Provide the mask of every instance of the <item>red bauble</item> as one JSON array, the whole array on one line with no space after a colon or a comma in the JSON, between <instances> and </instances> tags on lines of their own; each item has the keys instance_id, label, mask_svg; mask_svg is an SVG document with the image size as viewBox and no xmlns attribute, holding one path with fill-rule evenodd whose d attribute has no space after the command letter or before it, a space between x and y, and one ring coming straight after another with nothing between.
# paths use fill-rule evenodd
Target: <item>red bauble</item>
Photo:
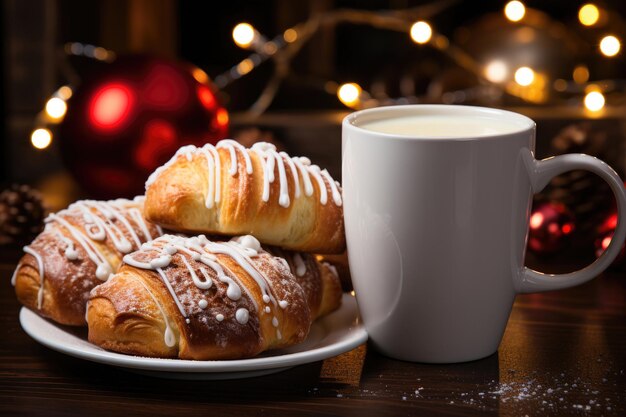
<instances>
[{"instance_id":1,"label":"red bauble","mask_svg":"<svg viewBox=\"0 0 626 417\"><path fill-rule=\"evenodd\" d=\"M558 203L549 202L544 203L533 209L530 219L529 226L529 234L528 247L530 251L539 254L545 254L554 252L560 249L567 241L567 237L574 231L574 219L572 214L568 211L566 207Z\"/></svg>"},{"instance_id":2,"label":"red bauble","mask_svg":"<svg viewBox=\"0 0 626 417\"><path fill-rule=\"evenodd\" d=\"M59 131L59 140L62 156L67 166L86 193L98 198L129 197L143 193L144 183L149 174L169 159L179 147L188 144L214 143L228 135L228 114L218 101L214 88L202 71L188 64L166 59L134 55L119 58L111 64L106 64L87 76L68 101L68 109Z\"/></svg>"},{"instance_id":3,"label":"red bauble","mask_svg":"<svg viewBox=\"0 0 626 417\"><path fill-rule=\"evenodd\" d=\"M597 229L597 235L595 243L596 252L595 253L596 257L601 256L604 251L609 245L613 236L618 220L618 216L616 212L612 212ZM622 246L617 258L613 261L612 267L622 267L626 266L626 243L622 245Z\"/></svg>"}]
</instances>

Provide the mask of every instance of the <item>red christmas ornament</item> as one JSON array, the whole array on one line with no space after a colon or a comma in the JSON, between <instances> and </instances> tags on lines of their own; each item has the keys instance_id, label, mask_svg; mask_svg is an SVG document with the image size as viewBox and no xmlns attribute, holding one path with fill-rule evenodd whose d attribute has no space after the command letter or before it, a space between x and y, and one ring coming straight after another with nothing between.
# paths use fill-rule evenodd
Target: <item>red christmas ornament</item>
<instances>
[{"instance_id":1,"label":"red christmas ornament","mask_svg":"<svg viewBox=\"0 0 626 417\"><path fill-rule=\"evenodd\" d=\"M616 212L612 212L606 219L597 229L597 237L595 241L595 245L596 251L595 250L596 257L600 257L609 245L611 241L618 222L618 216ZM626 265L626 242L622 247L617 257L613 262L612 267L621 267Z\"/></svg>"},{"instance_id":2,"label":"red christmas ornament","mask_svg":"<svg viewBox=\"0 0 626 417\"><path fill-rule=\"evenodd\" d=\"M546 254L554 252L563 247L566 241L567 236L573 232L574 228L574 219L572 214L568 211L566 207L558 203L546 202L533 209L529 223L529 234L528 247L530 251L539 254Z\"/></svg>"},{"instance_id":3,"label":"red christmas ornament","mask_svg":"<svg viewBox=\"0 0 626 417\"><path fill-rule=\"evenodd\" d=\"M228 135L228 114L216 98L215 89L204 72L188 64L166 59L135 55L119 58L111 64L105 64L85 78L68 101L68 109L59 131L59 140L62 156L68 168L87 193L98 198L129 197L143 193L145 180L154 169L166 162L179 147L188 144L202 145L206 143L214 143Z\"/></svg>"}]
</instances>

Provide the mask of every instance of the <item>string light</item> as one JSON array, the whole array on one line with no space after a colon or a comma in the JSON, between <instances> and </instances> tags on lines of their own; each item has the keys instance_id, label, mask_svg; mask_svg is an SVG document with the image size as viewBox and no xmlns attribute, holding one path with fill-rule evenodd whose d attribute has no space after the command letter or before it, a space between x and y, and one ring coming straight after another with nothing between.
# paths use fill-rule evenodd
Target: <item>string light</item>
<instances>
[{"instance_id":1,"label":"string light","mask_svg":"<svg viewBox=\"0 0 626 417\"><path fill-rule=\"evenodd\" d=\"M197 67L194 67L191 72L194 79L201 84L206 84L209 82L209 78L205 71Z\"/></svg>"},{"instance_id":2,"label":"string light","mask_svg":"<svg viewBox=\"0 0 626 417\"><path fill-rule=\"evenodd\" d=\"M67 106L66 102L62 99L58 97L51 97L47 102L45 106L45 111L48 116L53 119L60 119L64 117L67 111Z\"/></svg>"},{"instance_id":3,"label":"string light","mask_svg":"<svg viewBox=\"0 0 626 417\"><path fill-rule=\"evenodd\" d=\"M57 94L61 99L66 100L65 101L70 99L73 93L72 88L66 85L61 87L57 90Z\"/></svg>"},{"instance_id":4,"label":"string light","mask_svg":"<svg viewBox=\"0 0 626 417\"><path fill-rule=\"evenodd\" d=\"M254 64L252 60L250 58L246 58L238 64L237 68L238 70L240 75L244 75L248 73L254 68Z\"/></svg>"},{"instance_id":5,"label":"string light","mask_svg":"<svg viewBox=\"0 0 626 417\"><path fill-rule=\"evenodd\" d=\"M340 101L345 105L349 107L356 107L360 102L360 96L362 92L362 88L358 84L354 83L346 83L341 85L337 91L337 96Z\"/></svg>"},{"instance_id":6,"label":"string light","mask_svg":"<svg viewBox=\"0 0 626 417\"><path fill-rule=\"evenodd\" d=\"M432 35L432 30L431 26L427 23L423 21L418 21L412 25L410 31L410 35L413 41L419 44L425 44L431 39Z\"/></svg>"},{"instance_id":7,"label":"string light","mask_svg":"<svg viewBox=\"0 0 626 417\"><path fill-rule=\"evenodd\" d=\"M612 35L610 35L603 38L600 43L600 50L602 54L608 57L612 57L618 54L621 48L621 44L618 38Z\"/></svg>"},{"instance_id":8,"label":"string light","mask_svg":"<svg viewBox=\"0 0 626 417\"><path fill-rule=\"evenodd\" d=\"M589 3L582 6L579 10L578 16L580 23L586 26L591 26L597 23L599 19L600 15L600 11L596 5Z\"/></svg>"},{"instance_id":9,"label":"string light","mask_svg":"<svg viewBox=\"0 0 626 417\"><path fill-rule=\"evenodd\" d=\"M283 38L287 43L291 43L295 42L298 38L298 34L296 30L292 28L286 30L283 34Z\"/></svg>"},{"instance_id":10,"label":"string light","mask_svg":"<svg viewBox=\"0 0 626 417\"><path fill-rule=\"evenodd\" d=\"M245 49L250 47L253 43L255 39L256 35L256 31L250 24L246 23L238 23L234 28L232 32L232 36L235 43L240 47Z\"/></svg>"},{"instance_id":11,"label":"string light","mask_svg":"<svg viewBox=\"0 0 626 417\"><path fill-rule=\"evenodd\" d=\"M524 17L526 10L524 4L520 1L515 0L507 3L504 10L505 17L511 21L516 22L520 21Z\"/></svg>"},{"instance_id":12,"label":"string light","mask_svg":"<svg viewBox=\"0 0 626 417\"><path fill-rule=\"evenodd\" d=\"M600 110L604 107L605 103L605 97L601 92L597 91L592 91L587 93L584 99L584 104L585 108L592 112L596 112Z\"/></svg>"},{"instance_id":13,"label":"string light","mask_svg":"<svg viewBox=\"0 0 626 417\"><path fill-rule=\"evenodd\" d=\"M51 143L52 139L52 135L49 129L43 128L38 128L32 132L31 137L31 142L34 147L38 149L42 150L48 147Z\"/></svg>"},{"instance_id":14,"label":"string light","mask_svg":"<svg viewBox=\"0 0 626 417\"><path fill-rule=\"evenodd\" d=\"M101 47L97 47L93 45L89 44L84 44L76 42L72 42L70 43L66 43L64 48L66 53L69 55L78 56L94 59L101 61L105 61L110 62L116 58L116 54L114 52Z\"/></svg>"},{"instance_id":15,"label":"string light","mask_svg":"<svg viewBox=\"0 0 626 417\"><path fill-rule=\"evenodd\" d=\"M534 80L535 76L535 72L531 68L527 67L520 67L515 73L514 78L517 83L522 86L529 86Z\"/></svg>"},{"instance_id":16,"label":"string light","mask_svg":"<svg viewBox=\"0 0 626 417\"><path fill-rule=\"evenodd\" d=\"M573 80L578 84L582 84L586 83L589 79L590 73L589 74L589 69L584 65L579 65L574 69L573 74Z\"/></svg>"},{"instance_id":17,"label":"string light","mask_svg":"<svg viewBox=\"0 0 626 417\"><path fill-rule=\"evenodd\" d=\"M506 80L508 73L508 68L505 62L498 60L494 60L487 64L485 68L485 77L490 81L496 83L500 83Z\"/></svg>"}]
</instances>

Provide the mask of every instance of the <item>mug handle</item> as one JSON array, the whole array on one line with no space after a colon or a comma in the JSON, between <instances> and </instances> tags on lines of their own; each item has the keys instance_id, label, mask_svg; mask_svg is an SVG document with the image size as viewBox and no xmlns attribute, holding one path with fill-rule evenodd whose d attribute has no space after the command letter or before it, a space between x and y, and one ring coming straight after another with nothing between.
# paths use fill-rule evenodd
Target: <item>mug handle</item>
<instances>
[{"instance_id":1,"label":"mug handle","mask_svg":"<svg viewBox=\"0 0 626 417\"><path fill-rule=\"evenodd\" d=\"M563 274L547 274L536 271L524 266L520 270L516 284L516 290L520 293L538 292L562 289L578 285L588 281L600 274L608 267L617 256L626 237L626 195L624 184L614 170L604 162L594 157L583 154L569 154L553 157L538 161L527 148L523 155L523 160L530 179L533 194L541 191L549 182L552 178L565 172L578 169L586 170L596 174L608 183L616 199L618 211L618 223L616 229L609 245L600 257L591 264L575 272Z\"/></svg>"}]
</instances>

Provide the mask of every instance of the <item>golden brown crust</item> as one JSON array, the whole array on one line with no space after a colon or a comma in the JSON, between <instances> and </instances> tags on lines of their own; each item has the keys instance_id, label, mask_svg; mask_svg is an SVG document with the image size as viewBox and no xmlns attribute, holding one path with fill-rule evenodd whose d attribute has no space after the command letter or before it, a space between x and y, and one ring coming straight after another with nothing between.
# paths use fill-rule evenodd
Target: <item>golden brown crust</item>
<instances>
[{"instance_id":1,"label":"golden brown crust","mask_svg":"<svg viewBox=\"0 0 626 417\"><path fill-rule=\"evenodd\" d=\"M117 285L102 285L94 289L87 308L87 319L89 323L89 340L105 349L129 354L167 358L176 358L176 348L167 346L162 336L166 329L166 325L163 321L159 308L150 295L150 291L157 291L145 287L151 284L142 280L140 276L143 271L136 271L137 275L121 271L116 275ZM172 326L172 333L176 337L178 330L176 326ZM117 313L124 310L122 314Z\"/></svg>"},{"instance_id":2,"label":"golden brown crust","mask_svg":"<svg viewBox=\"0 0 626 417\"><path fill-rule=\"evenodd\" d=\"M252 268L262 276L262 285L250 274L243 263L235 257L206 246L206 250L218 264L219 268L209 267L207 263L192 255L194 251L180 238L165 236L152 242L151 246L129 255L140 265L148 265L150 261L159 258L168 244L178 248L167 265L157 270L124 264L118 273L107 282L92 291L88 307L89 341L107 349L135 355L203 360L229 359L251 357L265 350L290 346L304 340L315 317L323 311L336 309L341 293L339 286L327 283L327 273L310 254L306 262L312 262L308 280L317 280L317 284L304 287L301 280L293 277L285 260L261 250L247 258ZM203 276L208 276L213 284L208 288L199 288L192 279L191 270L204 282ZM240 298L227 295L232 282L241 290ZM243 322L236 317L240 308L249 313L249 318ZM174 337L172 347L165 344L167 327ZM264 293L273 296L272 300L264 299ZM316 306L309 305L310 300L318 301ZM223 270L224 276L218 274L217 269ZM168 285L176 295L174 299ZM201 300L206 300L206 305L202 306ZM309 294L312 288L317 294Z\"/></svg>"},{"instance_id":3,"label":"golden brown crust","mask_svg":"<svg viewBox=\"0 0 626 417\"><path fill-rule=\"evenodd\" d=\"M219 156L219 171L210 170L206 154L197 150L175 156L171 162L157 171L149 181L146 192L145 215L147 219L166 228L192 234L200 233L230 235L252 234L263 243L298 251L324 253L341 253L345 247L345 238L342 206L333 200L333 187L325 176L321 176L326 192L326 202L322 204L320 184L309 174L313 192L310 196L305 195L305 182L300 170L296 168L300 196L296 198L296 184L291 166L285 156L281 155L284 166L284 178L289 198L289 206L280 206L281 184L278 162L273 164L274 181L269 183L269 197L265 202L263 198L264 178L264 159L255 151L247 150L252 164L252 175L247 172L242 149L237 149L237 171L235 175L228 173L232 162L229 149L217 147L216 151ZM207 208L205 202L209 196L210 183L215 181L216 172L220 174L220 199L212 208Z\"/></svg>"},{"instance_id":4,"label":"golden brown crust","mask_svg":"<svg viewBox=\"0 0 626 417\"><path fill-rule=\"evenodd\" d=\"M79 326L86 325L85 314L85 306L91 289L104 282L96 277L97 265L93 262L84 246L79 243L65 224L54 220L54 216L49 219L45 230L27 247L40 257L43 268L43 290L41 304L38 299L42 281L38 258L31 253L26 253L18 264L15 273L15 289L17 298L22 304L44 316L62 324ZM102 256L107 264L114 272L119 267L123 254L118 251L108 235L102 240L94 240L87 237L89 250ZM86 235L84 213L75 206L55 214L67 224ZM138 248L131 234L117 218L108 219L132 245L134 249ZM127 211L119 211L142 241L146 241L141 228ZM127 205L117 202L122 207L138 209L135 215L140 215L140 204L128 201ZM68 259L66 252L69 241L76 252L76 259ZM155 225L145 224L152 236L158 236L159 232ZM92 215L97 216L96 209L90 209Z\"/></svg>"},{"instance_id":5,"label":"golden brown crust","mask_svg":"<svg viewBox=\"0 0 626 417\"><path fill-rule=\"evenodd\" d=\"M342 292L340 280L334 268L328 264L320 261L313 254L288 251L275 247L269 247L265 249L274 255L284 258L287 262L291 271L299 285L303 288L313 319L314 320L330 313L340 307Z\"/></svg>"}]
</instances>

